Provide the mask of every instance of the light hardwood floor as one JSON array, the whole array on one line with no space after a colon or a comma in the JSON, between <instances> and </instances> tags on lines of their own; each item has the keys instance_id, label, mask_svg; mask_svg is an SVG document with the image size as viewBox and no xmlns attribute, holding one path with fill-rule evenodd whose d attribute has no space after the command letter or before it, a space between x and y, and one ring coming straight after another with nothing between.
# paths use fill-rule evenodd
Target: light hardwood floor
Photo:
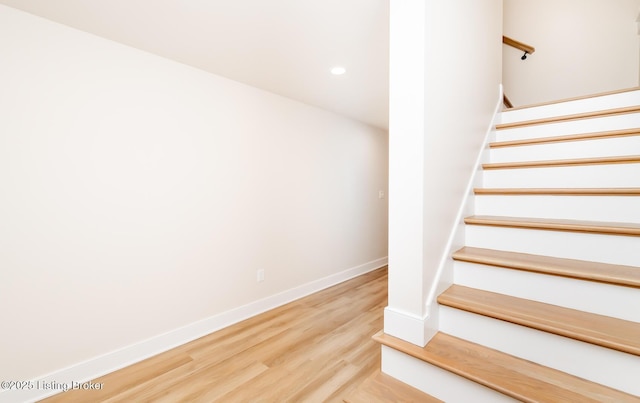
<instances>
[{"instance_id":1,"label":"light hardwood floor","mask_svg":"<svg viewBox=\"0 0 640 403\"><path fill-rule=\"evenodd\" d=\"M103 389L96 391L71 391L51 397L46 402L265 402L341 402L365 380L380 368L380 347L371 337L383 328L383 309L387 304L387 268L382 268L247 320L93 381L103 383Z\"/></svg>"}]
</instances>

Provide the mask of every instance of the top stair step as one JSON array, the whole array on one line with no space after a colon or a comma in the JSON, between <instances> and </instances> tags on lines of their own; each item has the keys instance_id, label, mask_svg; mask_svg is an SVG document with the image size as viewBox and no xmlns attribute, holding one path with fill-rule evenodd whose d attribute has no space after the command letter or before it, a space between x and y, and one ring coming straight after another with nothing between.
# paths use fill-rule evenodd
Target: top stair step
<instances>
[{"instance_id":1,"label":"top stair step","mask_svg":"<svg viewBox=\"0 0 640 403\"><path fill-rule=\"evenodd\" d=\"M499 130L515 128L519 127L571 121L586 119L597 118L608 116L613 116L640 112L640 105L635 105L626 107L602 110L590 112L586 112L568 115L553 116L535 119L516 121L508 123L501 123L496 125L496 129Z\"/></svg>"},{"instance_id":2,"label":"top stair step","mask_svg":"<svg viewBox=\"0 0 640 403\"><path fill-rule=\"evenodd\" d=\"M640 398L571 375L476 344L444 333L438 332L425 347L420 347L386 334L380 333L374 336L374 339L384 345L473 381L523 402L636 402L640 402Z\"/></svg>"},{"instance_id":3,"label":"top stair step","mask_svg":"<svg viewBox=\"0 0 640 403\"><path fill-rule=\"evenodd\" d=\"M636 105L640 105L640 87L632 88L573 98L544 103L518 107L506 110L501 113L501 123L510 123L519 121L539 119L553 116L575 114L598 111L598 110L627 107Z\"/></svg>"}]
</instances>

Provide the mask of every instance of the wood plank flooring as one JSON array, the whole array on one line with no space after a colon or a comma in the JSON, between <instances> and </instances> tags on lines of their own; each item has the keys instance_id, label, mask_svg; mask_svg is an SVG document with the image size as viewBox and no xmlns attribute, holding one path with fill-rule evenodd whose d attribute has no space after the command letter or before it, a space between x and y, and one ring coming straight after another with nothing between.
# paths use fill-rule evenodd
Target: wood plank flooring
<instances>
[{"instance_id":1,"label":"wood plank flooring","mask_svg":"<svg viewBox=\"0 0 640 403\"><path fill-rule=\"evenodd\" d=\"M371 337L383 327L383 310L387 303L387 271L385 267L350 280L211 334L202 338L95 380L103 384L103 389L96 391L72 391L56 395L43 401L48 403L61 402L258 402L340 402L380 368L380 347Z\"/></svg>"},{"instance_id":2,"label":"wood plank flooring","mask_svg":"<svg viewBox=\"0 0 640 403\"><path fill-rule=\"evenodd\" d=\"M382 402L405 403L443 403L442 401L429 395L379 371L373 374L353 393L344 401L347 403L378 403Z\"/></svg>"}]
</instances>

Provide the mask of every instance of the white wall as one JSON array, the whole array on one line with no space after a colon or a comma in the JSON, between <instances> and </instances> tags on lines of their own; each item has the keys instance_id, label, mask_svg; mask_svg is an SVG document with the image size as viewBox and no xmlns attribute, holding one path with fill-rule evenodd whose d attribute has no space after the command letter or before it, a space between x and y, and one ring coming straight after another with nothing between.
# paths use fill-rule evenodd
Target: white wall
<instances>
[{"instance_id":1,"label":"white wall","mask_svg":"<svg viewBox=\"0 0 640 403\"><path fill-rule=\"evenodd\" d=\"M554 100L637 86L640 72L640 39L636 21L640 8L640 0L504 0L504 34L535 47L537 51L525 61L521 61L522 52L505 45L503 49L504 91L515 106Z\"/></svg>"},{"instance_id":2,"label":"white wall","mask_svg":"<svg viewBox=\"0 0 640 403\"><path fill-rule=\"evenodd\" d=\"M25 380L65 367L298 287L335 280L383 265L387 254L387 199L378 199L378 191L387 189L387 133L330 113L4 7L0 6L0 311L0 379ZM256 283L256 269L266 270L266 281Z\"/></svg>"},{"instance_id":3,"label":"white wall","mask_svg":"<svg viewBox=\"0 0 640 403\"><path fill-rule=\"evenodd\" d=\"M389 306L385 314L385 332L418 344L425 342L426 334L414 337L426 315L426 298L446 253L449 236L457 225L456 216L460 208L484 138L490 128L499 98L501 77L502 0L462 0L448 1L392 0L390 4L391 21L390 28L390 161Z\"/></svg>"}]
</instances>

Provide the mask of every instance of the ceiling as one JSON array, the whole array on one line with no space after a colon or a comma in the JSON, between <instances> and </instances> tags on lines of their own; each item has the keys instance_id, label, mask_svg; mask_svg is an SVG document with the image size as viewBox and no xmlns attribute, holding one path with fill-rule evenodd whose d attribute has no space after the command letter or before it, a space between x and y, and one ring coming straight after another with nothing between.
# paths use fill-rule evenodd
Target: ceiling
<instances>
[{"instance_id":1,"label":"ceiling","mask_svg":"<svg viewBox=\"0 0 640 403\"><path fill-rule=\"evenodd\" d=\"M0 0L0 3L115 41L219 75L341 114L379 128L388 129L388 0ZM339 76L330 75L330 69L338 65L346 67L346 74Z\"/></svg>"}]
</instances>

